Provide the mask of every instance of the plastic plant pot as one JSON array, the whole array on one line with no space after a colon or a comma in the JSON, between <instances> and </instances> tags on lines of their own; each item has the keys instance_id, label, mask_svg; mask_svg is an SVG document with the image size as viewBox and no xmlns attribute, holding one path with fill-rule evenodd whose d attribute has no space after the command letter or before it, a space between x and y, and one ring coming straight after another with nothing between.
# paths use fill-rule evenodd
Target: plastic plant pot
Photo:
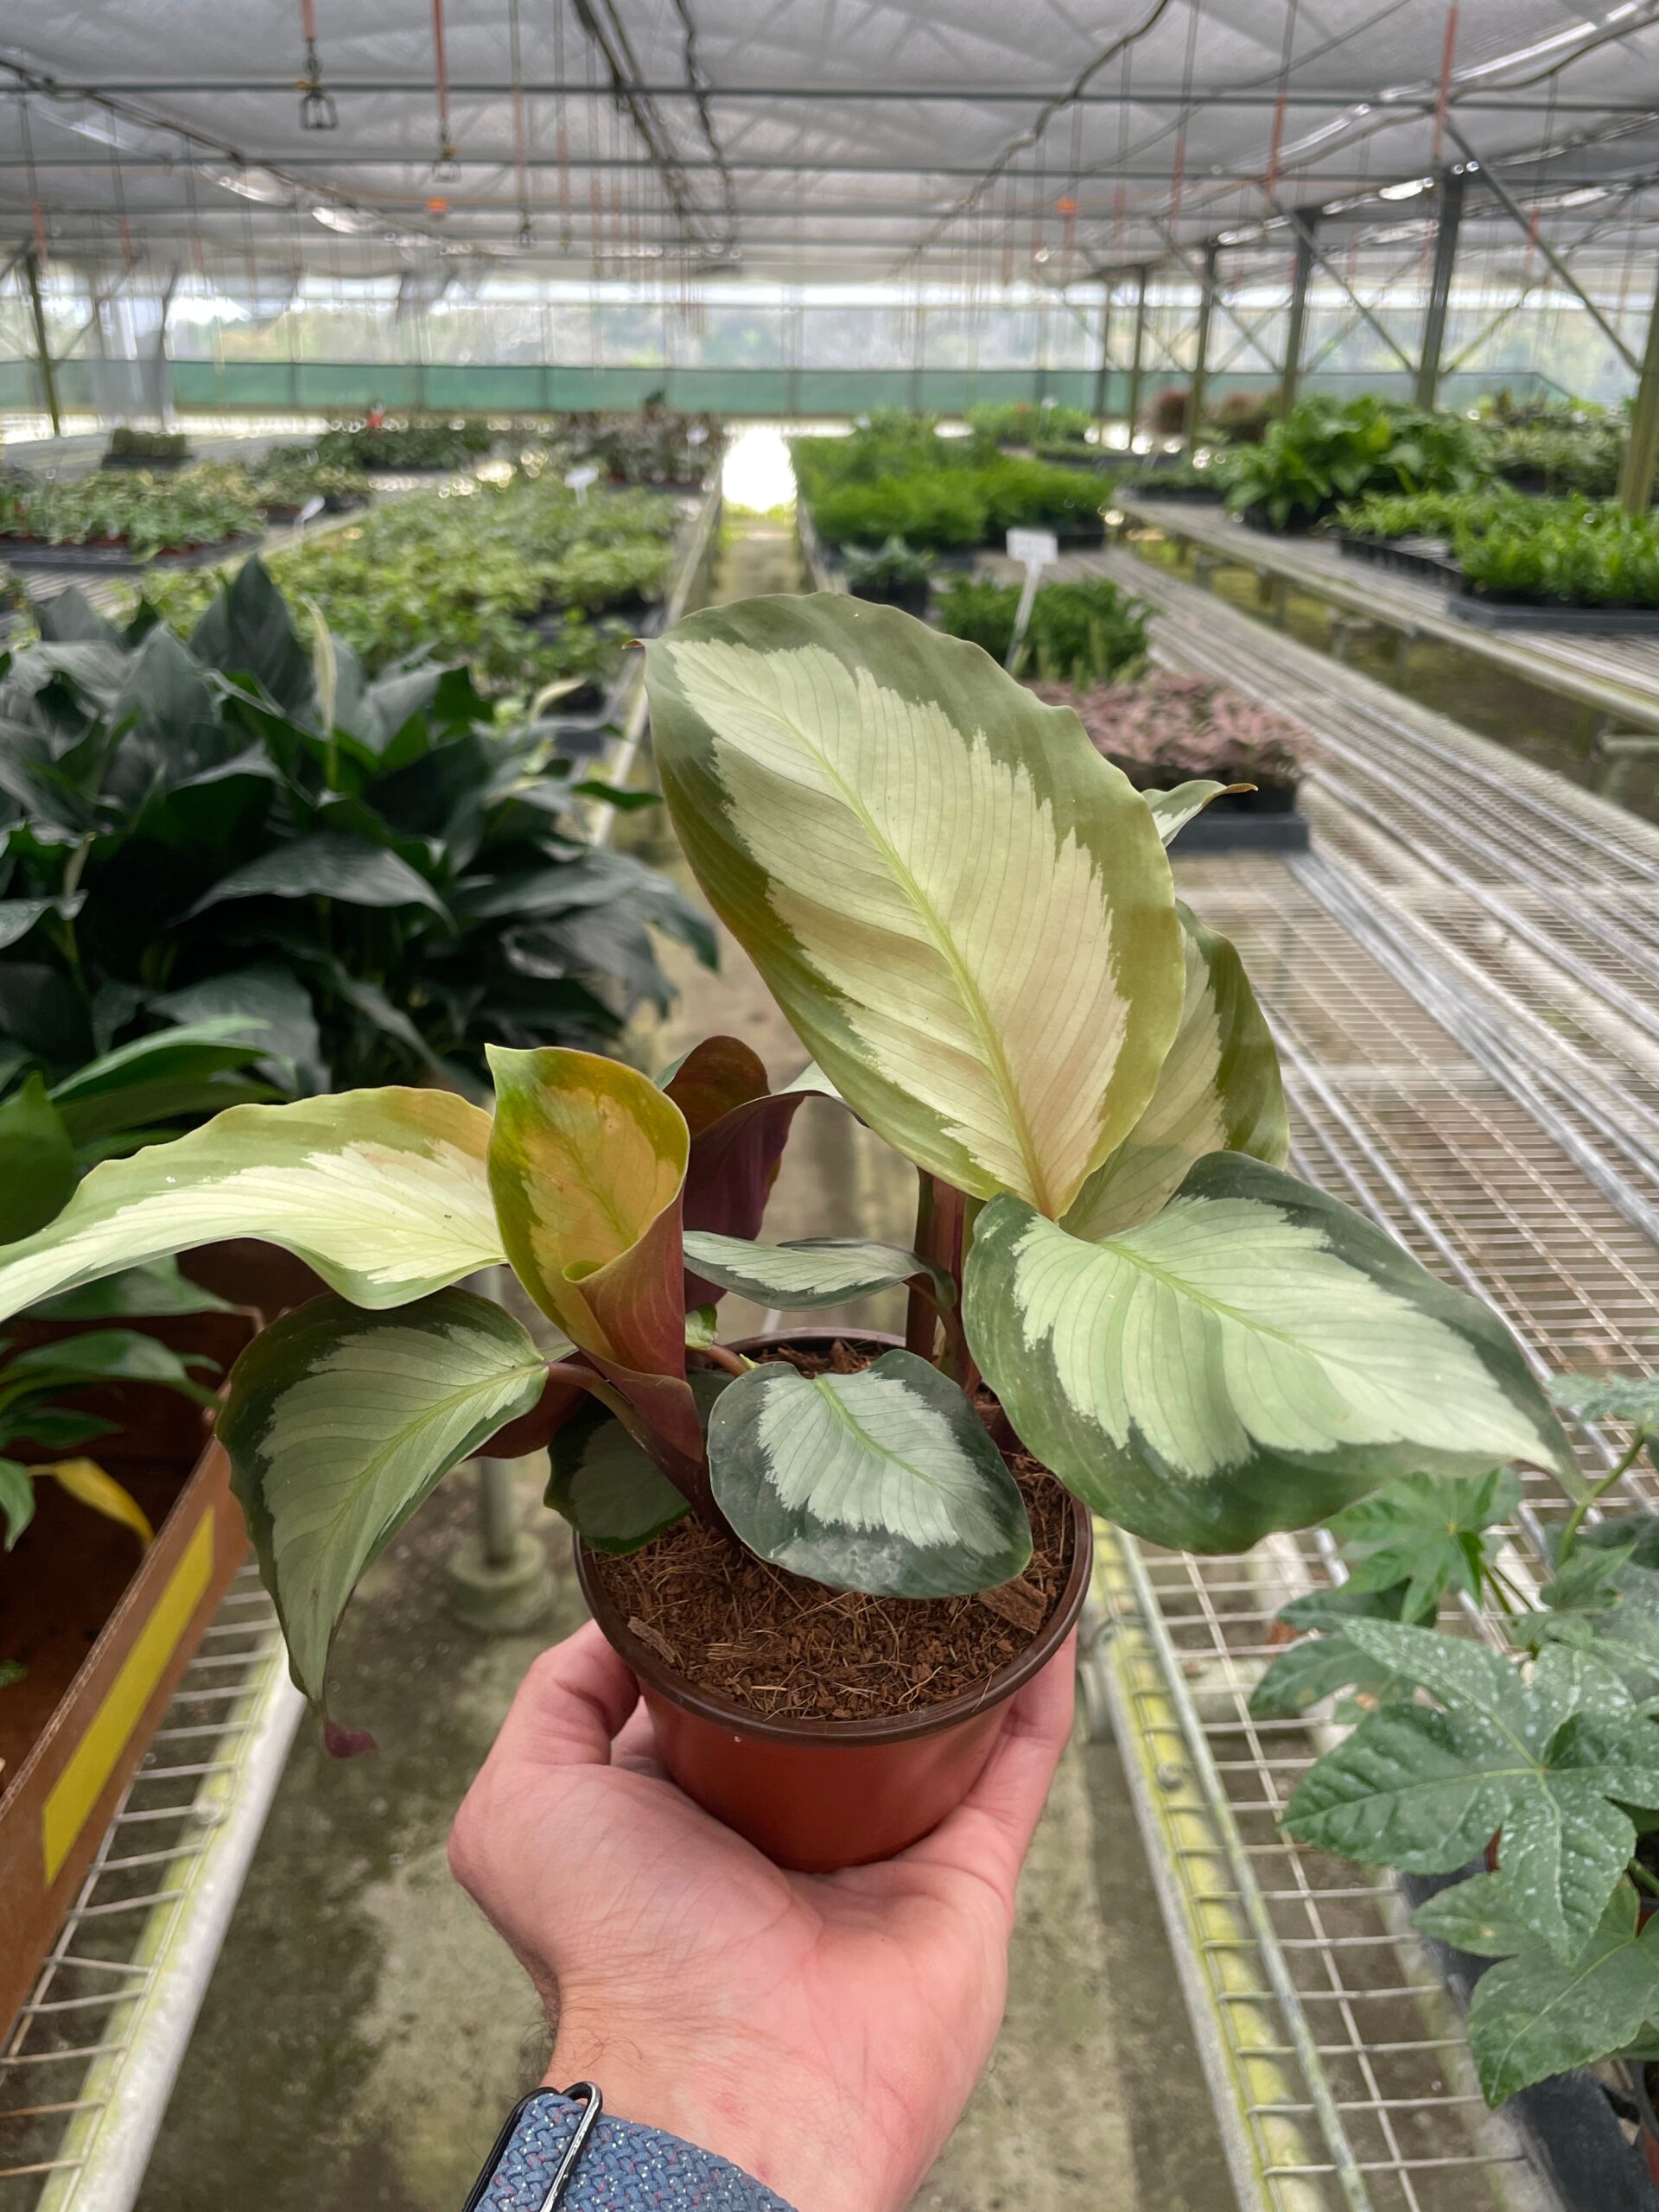
<instances>
[{"instance_id":1,"label":"plastic plant pot","mask_svg":"<svg viewBox=\"0 0 1659 2212\"><path fill-rule=\"evenodd\" d=\"M1058 1605L1030 1646L972 1691L904 1715L852 1721L767 1718L682 1678L632 1631L605 1589L579 1539L574 1549L582 1593L601 1630L639 1680L664 1765L685 1793L780 1866L798 1872L827 1872L890 1857L931 1832L960 1803L983 1769L1004 1721L1007 1701L1056 1658L1077 1619L1089 1586L1093 1536L1088 1509L1072 1500L1072 1554ZM837 1332L814 1332L741 1344L735 1348L752 1353L780 1343L829 1346ZM874 1332L860 1331L858 1341L876 1341Z\"/></svg>"}]
</instances>

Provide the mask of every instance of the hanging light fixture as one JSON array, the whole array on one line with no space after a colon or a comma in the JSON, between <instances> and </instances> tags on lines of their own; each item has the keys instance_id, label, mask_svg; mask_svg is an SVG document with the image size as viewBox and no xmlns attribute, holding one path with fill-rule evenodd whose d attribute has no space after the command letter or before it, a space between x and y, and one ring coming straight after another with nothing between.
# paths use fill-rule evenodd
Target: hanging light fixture
<instances>
[{"instance_id":1,"label":"hanging light fixture","mask_svg":"<svg viewBox=\"0 0 1659 2212\"><path fill-rule=\"evenodd\" d=\"M429 172L434 182L450 183L460 181L459 149L450 133L447 64L442 0L433 0L435 72L438 126L438 152Z\"/></svg>"},{"instance_id":2,"label":"hanging light fixture","mask_svg":"<svg viewBox=\"0 0 1659 2212\"><path fill-rule=\"evenodd\" d=\"M300 114L301 128L313 131L332 130L338 127L338 110L334 98L322 87L321 67L316 41L315 0L301 0L304 60L302 73L296 85L301 94Z\"/></svg>"}]
</instances>

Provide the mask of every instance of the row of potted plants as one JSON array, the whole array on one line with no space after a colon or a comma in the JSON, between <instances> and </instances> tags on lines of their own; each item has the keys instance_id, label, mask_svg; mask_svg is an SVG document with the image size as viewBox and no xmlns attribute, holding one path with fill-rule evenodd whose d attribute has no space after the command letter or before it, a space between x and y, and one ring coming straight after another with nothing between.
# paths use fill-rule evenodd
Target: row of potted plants
<instances>
[{"instance_id":1,"label":"row of potted plants","mask_svg":"<svg viewBox=\"0 0 1659 2212\"><path fill-rule=\"evenodd\" d=\"M447 473L468 469L491 453L497 435L488 421L477 417L352 423L331 426L316 439L316 457L324 464L357 470L396 473L431 471Z\"/></svg>"},{"instance_id":2,"label":"row of potted plants","mask_svg":"<svg viewBox=\"0 0 1659 2212\"><path fill-rule=\"evenodd\" d=\"M300 607L319 607L331 631L358 654L371 674L390 670L411 652L466 661L490 690L518 696L561 679L572 685L567 699L598 698L669 583L685 510L680 499L649 491L572 490L539 455L499 481L470 480L452 489L416 492L324 536L284 549L271 557L271 574ZM176 629L194 622L217 587L215 579L185 576L148 583L148 601Z\"/></svg>"},{"instance_id":3,"label":"row of potted plants","mask_svg":"<svg viewBox=\"0 0 1659 2212\"><path fill-rule=\"evenodd\" d=\"M126 567L258 538L264 521L248 484L213 470L192 468L159 476L140 470L56 480L13 474L0 483L0 540L16 560L41 564L54 551L72 556L76 565Z\"/></svg>"},{"instance_id":4,"label":"row of potted plants","mask_svg":"<svg viewBox=\"0 0 1659 2212\"><path fill-rule=\"evenodd\" d=\"M409 1513L469 1452L551 1446L550 1500L577 1529L579 1567L597 1618L645 1683L665 1761L693 1793L790 1864L823 1866L882 1855L930 1827L971 1781L996 1730L999 1702L1058 1649L1082 1600L1094 1510L1156 1542L1233 1553L1411 1472L1462 1477L1514 1459L1570 1474L1567 1439L1518 1351L1491 1310L1436 1281L1373 1225L1284 1172L1285 1112L1272 1043L1235 950L1175 899L1165 840L1220 791L1210 778L1144 793L1104 761L1071 710L1043 703L978 650L891 610L836 595L755 601L696 615L646 647L656 758L676 830L708 897L772 988L815 1064L781 1085L739 1039L710 1039L658 1082L588 1052L505 1046L492 1052L494 1113L438 1089L360 1090L296 1105L241 1104L182 1139L98 1166L54 1221L0 1251L0 1314L226 1233L269 1239L317 1269L330 1292L265 1332L236 1364L219 1427L301 1684L326 1714L329 1642L354 1581ZM766 1199L791 1122L808 1096L840 1100L917 1168L917 1233L909 1248L834 1234L780 1246L761 1238ZM730 1291L796 1312L904 1283L910 1297L904 1345L860 1334L721 1344L717 1301ZM505 1262L558 1334L552 1351L465 1280ZM811 1665L770 1664L795 1638Z\"/></svg>"},{"instance_id":5,"label":"row of potted plants","mask_svg":"<svg viewBox=\"0 0 1659 2212\"><path fill-rule=\"evenodd\" d=\"M1001 452L992 438L940 436L931 417L879 413L843 437L801 437L791 443L798 491L820 540L829 546L879 543L895 536L919 551L951 552L998 542L1011 527L1047 527L1071 543L1097 542L1102 534L1101 509L1109 485L1091 475L1058 464Z\"/></svg>"}]
</instances>

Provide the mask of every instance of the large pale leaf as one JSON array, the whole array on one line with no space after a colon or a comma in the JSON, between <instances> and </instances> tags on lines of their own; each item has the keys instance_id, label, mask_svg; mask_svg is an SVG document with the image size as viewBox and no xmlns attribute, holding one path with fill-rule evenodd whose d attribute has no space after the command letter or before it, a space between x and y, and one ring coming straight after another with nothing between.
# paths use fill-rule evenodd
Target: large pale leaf
<instances>
[{"instance_id":1,"label":"large pale leaf","mask_svg":"<svg viewBox=\"0 0 1659 2212\"><path fill-rule=\"evenodd\" d=\"M1007 1189L1056 1217L1139 1118L1179 1020L1183 962L1168 868L1150 810L1093 748L1071 710L1044 707L972 645L944 638L903 614L841 595L760 599L694 615L646 648L656 760L677 832L708 897L754 960L785 1012L849 1104L902 1151L957 1187L984 1198Z\"/></svg>"},{"instance_id":2,"label":"large pale leaf","mask_svg":"<svg viewBox=\"0 0 1659 2212\"><path fill-rule=\"evenodd\" d=\"M617 1554L633 1551L677 1522L689 1509L685 1497L668 1480L624 1426L603 1406L589 1396L555 1432L549 1445L550 1474L544 1501L567 1519L592 1548ZM702 1370L690 1375L689 1384L700 1416L705 1422L715 1401L734 1379L723 1371Z\"/></svg>"},{"instance_id":3,"label":"large pale leaf","mask_svg":"<svg viewBox=\"0 0 1659 2212\"><path fill-rule=\"evenodd\" d=\"M1181 829L1220 795L1251 788L1246 785L1224 785L1211 779L1192 779L1168 790L1143 791L1142 796L1152 813L1165 846L1171 844Z\"/></svg>"},{"instance_id":4,"label":"large pale leaf","mask_svg":"<svg viewBox=\"0 0 1659 2212\"><path fill-rule=\"evenodd\" d=\"M1487 1306L1438 1282L1381 1231L1332 1198L1242 1154L1217 1153L1198 1162L1162 1214L1098 1243L1078 1239L1012 1197L995 1201L980 1215L965 1274L963 1317L969 1345L1024 1443L1089 1503L1140 1535L1182 1548L1242 1551L1269 1530L1314 1522L1382 1482L1416 1471L1474 1474L1515 1458L1566 1472L1569 1448L1511 1337Z\"/></svg>"},{"instance_id":5,"label":"large pale leaf","mask_svg":"<svg viewBox=\"0 0 1659 2212\"><path fill-rule=\"evenodd\" d=\"M262 1237L304 1259L334 1287L368 1308L401 1305L499 1262L505 1256L485 1174L490 1116L462 1100L436 1090L391 1088L347 1093L284 1105L235 1106L189 1135L95 1167L50 1226L0 1250L0 1316L124 1268L228 1237Z\"/></svg>"},{"instance_id":6,"label":"large pale leaf","mask_svg":"<svg viewBox=\"0 0 1659 2212\"><path fill-rule=\"evenodd\" d=\"M709 1423L709 1464L715 1497L741 1539L762 1557L810 1580L873 1593L920 1598L987 1589L1016 1577L1032 1556L1029 1526L1022 1497L982 1422L961 1389L917 1355L893 1350L858 1374L807 1376L782 1361L764 1363L730 1385L715 1408Z\"/></svg>"},{"instance_id":7,"label":"large pale leaf","mask_svg":"<svg viewBox=\"0 0 1659 2212\"><path fill-rule=\"evenodd\" d=\"M1198 1158L1216 1151L1240 1151L1278 1166L1288 1150L1288 1128L1276 1051L1235 946L1180 906L1185 935L1185 982L1181 1022L1148 1105L1122 1145L1092 1174L1065 1217L1065 1226L1076 1236L1095 1239L1147 1220L1168 1200Z\"/></svg>"},{"instance_id":8,"label":"large pale leaf","mask_svg":"<svg viewBox=\"0 0 1659 2212\"><path fill-rule=\"evenodd\" d=\"M361 1573L446 1473L539 1399L547 1363L525 1329L491 1301L455 1287L418 1300L394 1315L367 1314L335 1296L309 1301L267 1328L238 1359L219 1427L267 1586L283 1624L294 1681L316 1705L322 1704L329 1647L340 1618Z\"/></svg>"},{"instance_id":9,"label":"large pale leaf","mask_svg":"<svg viewBox=\"0 0 1659 2212\"><path fill-rule=\"evenodd\" d=\"M810 1239L774 1245L704 1232L686 1234L683 1249L698 1274L721 1290L743 1295L761 1305L789 1311L808 1310L849 1302L919 1276L926 1277L942 1303L954 1300L954 1287L949 1275L907 1248L875 1240Z\"/></svg>"},{"instance_id":10,"label":"large pale leaf","mask_svg":"<svg viewBox=\"0 0 1659 2212\"><path fill-rule=\"evenodd\" d=\"M518 1051L492 1047L488 1055L497 1091L497 1110L489 1151L489 1176L508 1257L534 1299L684 1456L700 1460L702 1434L685 1380L680 1201L689 1150L687 1126L676 1104L639 1072L604 1057L557 1048Z\"/></svg>"},{"instance_id":11,"label":"large pale leaf","mask_svg":"<svg viewBox=\"0 0 1659 2212\"><path fill-rule=\"evenodd\" d=\"M1499 1835L1498 1872L1511 1909L1543 1941L1569 1959L1589 1940L1635 1847L1635 1827L1622 1805L1659 1802L1659 1732L1637 1714L1618 1679L1592 1657L1551 1646L1525 1682L1515 1663L1473 1641L1397 1623L1352 1619L1344 1632L1362 1653L1427 1689L1446 1710L1400 1703L1373 1714L1300 1779L1286 1811L1286 1828L1300 1840L1365 1861L1423 1873L1454 1871Z\"/></svg>"}]
</instances>

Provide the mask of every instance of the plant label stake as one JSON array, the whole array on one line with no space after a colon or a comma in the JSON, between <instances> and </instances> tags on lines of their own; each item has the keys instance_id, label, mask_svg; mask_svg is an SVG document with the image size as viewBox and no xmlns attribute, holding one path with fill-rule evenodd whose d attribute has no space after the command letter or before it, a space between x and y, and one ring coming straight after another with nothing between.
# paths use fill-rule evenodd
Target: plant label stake
<instances>
[{"instance_id":1,"label":"plant label stake","mask_svg":"<svg viewBox=\"0 0 1659 2212\"><path fill-rule=\"evenodd\" d=\"M585 464L572 468L566 473L563 480L566 485L575 492L579 505L585 505L588 488L598 480L600 471L594 465Z\"/></svg>"},{"instance_id":2,"label":"plant label stake","mask_svg":"<svg viewBox=\"0 0 1659 2212\"><path fill-rule=\"evenodd\" d=\"M305 525L315 519L326 510L326 499L321 494L314 494L301 508L296 518L296 527L302 531Z\"/></svg>"},{"instance_id":3,"label":"plant label stake","mask_svg":"<svg viewBox=\"0 0 1659 2212\"><path fill-rule=\"evenodd\" d=\"M1025 576L1004 667L1012 672L1017 664L1033 610L1036 592L1043 569L1057 561L1058 555L1058 539L1052 531L1013 528L1007 533L1007 551L1009 558L1025 564Z\"/></svg>"}]
</instances>

